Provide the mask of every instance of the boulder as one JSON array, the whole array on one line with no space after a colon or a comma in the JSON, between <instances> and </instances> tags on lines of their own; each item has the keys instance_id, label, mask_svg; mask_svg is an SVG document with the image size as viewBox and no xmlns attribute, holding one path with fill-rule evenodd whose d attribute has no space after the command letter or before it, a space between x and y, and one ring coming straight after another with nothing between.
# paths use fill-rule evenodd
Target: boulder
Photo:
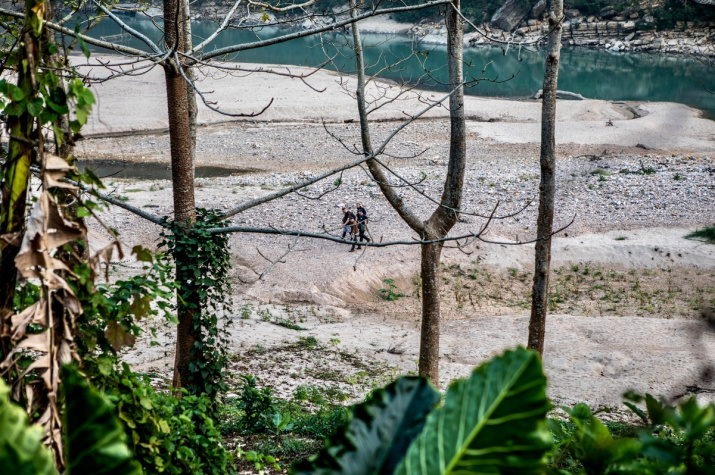
<instances>
[{"instance_id":1,"label":"boulder","mask_svg":"<svg viewBox=\"0 0 715 475\"><path fill-rule=\"evenodd\" d=\"M606 6L608 7L604 7L599 13L599 16L604 19L609 19L617 15L615 8L611 6Z\"/></svg>"},{"instance_id":2,"label":"boulder","mask_svg":"<svg viewBox=\"0 0 715 475\"><path fill-rule=\"evenodd\" d=\"M696 3L703 5L710 5L715 6L715 0L692 0Z\"/></svg>"},{"instance_id":3,"label":"boulder","mask_svg":"<svg viewBox=\"0 0 715 475\"><path fill-rule=\"evenodd\" d=\"M520 0L506 0L504 4L496 11L492 17L491 22L493 25L505 31L510 31L514 30L532 8L531 2L523 2Z\"/></svg>"},{"instance_id":4,"label":"boulder","mask_svg":"<svg viewBox=\"0 0 715 475\"><path fill-rule=\"evenodd\" d=\"M565 13L566 18L571 19L573 19L579 17L581 14L579 10L577 9L567 9Z\"/></svg>"},{"instance_id":5,"label":"boulder","mask_svg":"<svg viewBox=\"0 0 715 475\"><path fill-rule=\"evenodd\" d=\"M547 4L546 0L540 0L536 2L531 10L530 16L534 19L538 19L542 17L540 16L545 12L547 5Z\"/></svg>"}]
</instances>

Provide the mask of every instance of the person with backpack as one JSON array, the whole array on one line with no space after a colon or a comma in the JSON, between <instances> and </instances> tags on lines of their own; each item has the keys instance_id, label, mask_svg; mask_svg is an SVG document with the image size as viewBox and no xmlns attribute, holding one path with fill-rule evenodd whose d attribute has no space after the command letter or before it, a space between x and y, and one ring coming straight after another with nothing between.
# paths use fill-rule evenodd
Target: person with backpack
<instances>
[{"instance_id":1,"label":"person with backpack","mask_svg":"<svg viewBox=\"0 0 715 475\"><path fill-rule=\"evenodd\" d=\"M360 243L364 241L371 242L371 240L364 234L367 230L368 217L367 216L364 209L358 203L357 214L356 219L359 233ZM361 249L359 245L357 249Z\"/></svg>"},{"instance_id":2,"label":"person with backpack","mask_svg":"<svg viewBox=\"0 0 715 475\"><path fill-rule=\"evenodd\" d=\"M344 240L347 233L349 235L349 240L353 241L353 246L349 252L354 252L357 241L358 230L358 226L356 217L354 213L343 206L342 208L343 214L344 212L342 221L343 225L343 234L342 236ZM359 245L357 249L360 249Z\"/></svg>"}]
</instances>

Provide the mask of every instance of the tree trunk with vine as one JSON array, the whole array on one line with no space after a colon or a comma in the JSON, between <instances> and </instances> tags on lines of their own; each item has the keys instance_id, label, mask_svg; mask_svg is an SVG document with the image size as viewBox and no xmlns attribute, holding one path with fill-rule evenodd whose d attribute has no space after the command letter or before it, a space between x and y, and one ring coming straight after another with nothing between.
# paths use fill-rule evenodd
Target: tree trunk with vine
<instances>
[{"instance_id":1,"label":"tree trunk with vine","mask_svg":"<svg viewBox=\"0 0 715 475\"><path fill-rule=\"evenodd\" d=\"M532 292L532 304L529 327L528 347L543 354L544 348L546 316L548 307L548 296L551 253L551 235L553 231L554 204L555 198L555 175L556 171L555 150L556 100L561 43L563 14L563 0L549 0L549 34L543 86L540 162L541 174L539 193L539 208L537 220L537 241L535 247L535 271Z\"/></svg>"},{"instance_id":2,"label":"tree trunk with vine","mask_svg":"<svg viewBox=\"0 0 715 475\"><path fill-rule=\"evenodd\" d=\"M192 226L196 218L194 191L194 168L190 127L187 83L182 75L179 55L175 54L164 66L168 109L174 212L174 221L186 226ZM190 366L197 339L193 320L198 308L198 302L191 302L177 297L178 321L175 361L174 368L173 387L177 389L194 385L191 376ZM164 0L164 30L165 40L168 48L175 48L180 51L184 44L183 35L183 10L178 0ZM193 263L182 258L181 250L174 255L176 267L176 280L182 285L190 285L196 279L191 272Z\"/></svg>"},{"instance_id":3,"label":"tree trunk with vine","mask_svg":"<svg viewBox=\"0 0 715 475\"><path fill-rule=\"evenodd\" d=\"M14 260L19 250L21 232L24 228L28 186L30 178L30 167L36 158L34 146L38 135L34 129L35 121L25 107L19 115L7 114L7 127L10 135L7 160L4 166L4 179L2 183L2 201L0 205L0 269L0 317L2 321L0 336L2 354L7 354L9 350L6 332L13 309L13 303L17 278L17 271ZM26 66L18 68L18 78L17 85L24 97L16 102L27 101L37 96L38 91L37 74L41 52L40 45L44 8L44 1L27 0L26 5L26 21L21 31L16 64Z\"/></svg>"}]
</instances>

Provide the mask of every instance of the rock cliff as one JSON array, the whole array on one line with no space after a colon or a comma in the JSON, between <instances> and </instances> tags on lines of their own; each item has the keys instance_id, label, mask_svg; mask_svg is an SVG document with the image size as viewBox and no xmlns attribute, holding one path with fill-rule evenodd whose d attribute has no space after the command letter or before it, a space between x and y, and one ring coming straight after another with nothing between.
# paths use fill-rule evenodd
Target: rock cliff
<instances>
[{"instance_id":1,"label":"rock cliff","mask_svg":"<svg viewBox=\"0 0 715 475\"><path fill-rule=\"evenodd\" d=\"M532 8L536 2L533 2L529 0L506 0L502 6L495 12L491 19L491 23L496 27L506 31L511 31L519 25Z\"/></svg>"},{"instance_id":2,"label":"rock cliff","mask_svg":"<svg viewBox=\"0 0 715 475\"><path fill-rule=\"evenodd\" d=\"M655 21L647 14L633 10L619 11L608 5L596 15L583 16L577 9L566 10L563 34L563 41L566 45L604 48L614 51L644 51L668 53L681 53L710 56L715 55L715 27L712 23L678 22L675 29L667 31L658 31L647 27ZM548 33L547 23L544 19L546 4L545 0L534 1L526 3L522 0L507 0L494 16L491 23L481 25L488 37L516 44L537 41ZM490 42L479 33L471 33L465 36L469 45L474 46ZM699 3L707 5L715 4L715 0L699 0Z\"/></svg>"}]
</instances>

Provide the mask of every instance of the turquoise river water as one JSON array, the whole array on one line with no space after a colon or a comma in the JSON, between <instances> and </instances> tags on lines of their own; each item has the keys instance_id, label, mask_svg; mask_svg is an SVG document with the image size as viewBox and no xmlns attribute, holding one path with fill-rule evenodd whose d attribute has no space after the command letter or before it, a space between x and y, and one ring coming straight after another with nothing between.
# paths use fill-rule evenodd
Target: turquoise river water
<instances>
[{"instance_id":1,"label":"turquoise river water","mask_svg":"<svg viewBox=\"0 0 715 475\"><path fill-rule=\"evenodd\" d=\"M563 48L559 79L559 89L580 94L588 98L610 100L663 101L683 103L703 111L706 118L715 119L715 95L709 92L715 90L715 70L690 57L639 53L619 53L581 48ZM466 93L481 96L512 98L524 98L532 96L541 88L543 69L543 52L532 52L512 47L505 52L501 47L479 47L465 49L465 61L471 66L464 69L468 78L481 77L499 82L481 81L468 89ZM422 88L444 90L446 47L415 43L406 37L369 34L364 36L366 62L373 73L398 60L411 57L396 67L382 72L382 76L394 80L411 82L422 81ZM337 55L329 68L349 72L354 71L354 60L349 44L349 36L344 32L330 32L323 35L294 40L233 55L223 59L239 62L315 66L324 63L327 57ZM207 49L211 49L278 36L287 32L273 27L266 27L259 31L229 30L222 33ZM125 18L131 26L156 41L160 40L160 33L149 20ZM119 27L108 19L89 32L94 37L106 37L122 33ZM196 21L192 26L196 44L214 30L216 24ZM125 35L118 42L147 50L144 44Z\"/></svg>"}]
</instances>

